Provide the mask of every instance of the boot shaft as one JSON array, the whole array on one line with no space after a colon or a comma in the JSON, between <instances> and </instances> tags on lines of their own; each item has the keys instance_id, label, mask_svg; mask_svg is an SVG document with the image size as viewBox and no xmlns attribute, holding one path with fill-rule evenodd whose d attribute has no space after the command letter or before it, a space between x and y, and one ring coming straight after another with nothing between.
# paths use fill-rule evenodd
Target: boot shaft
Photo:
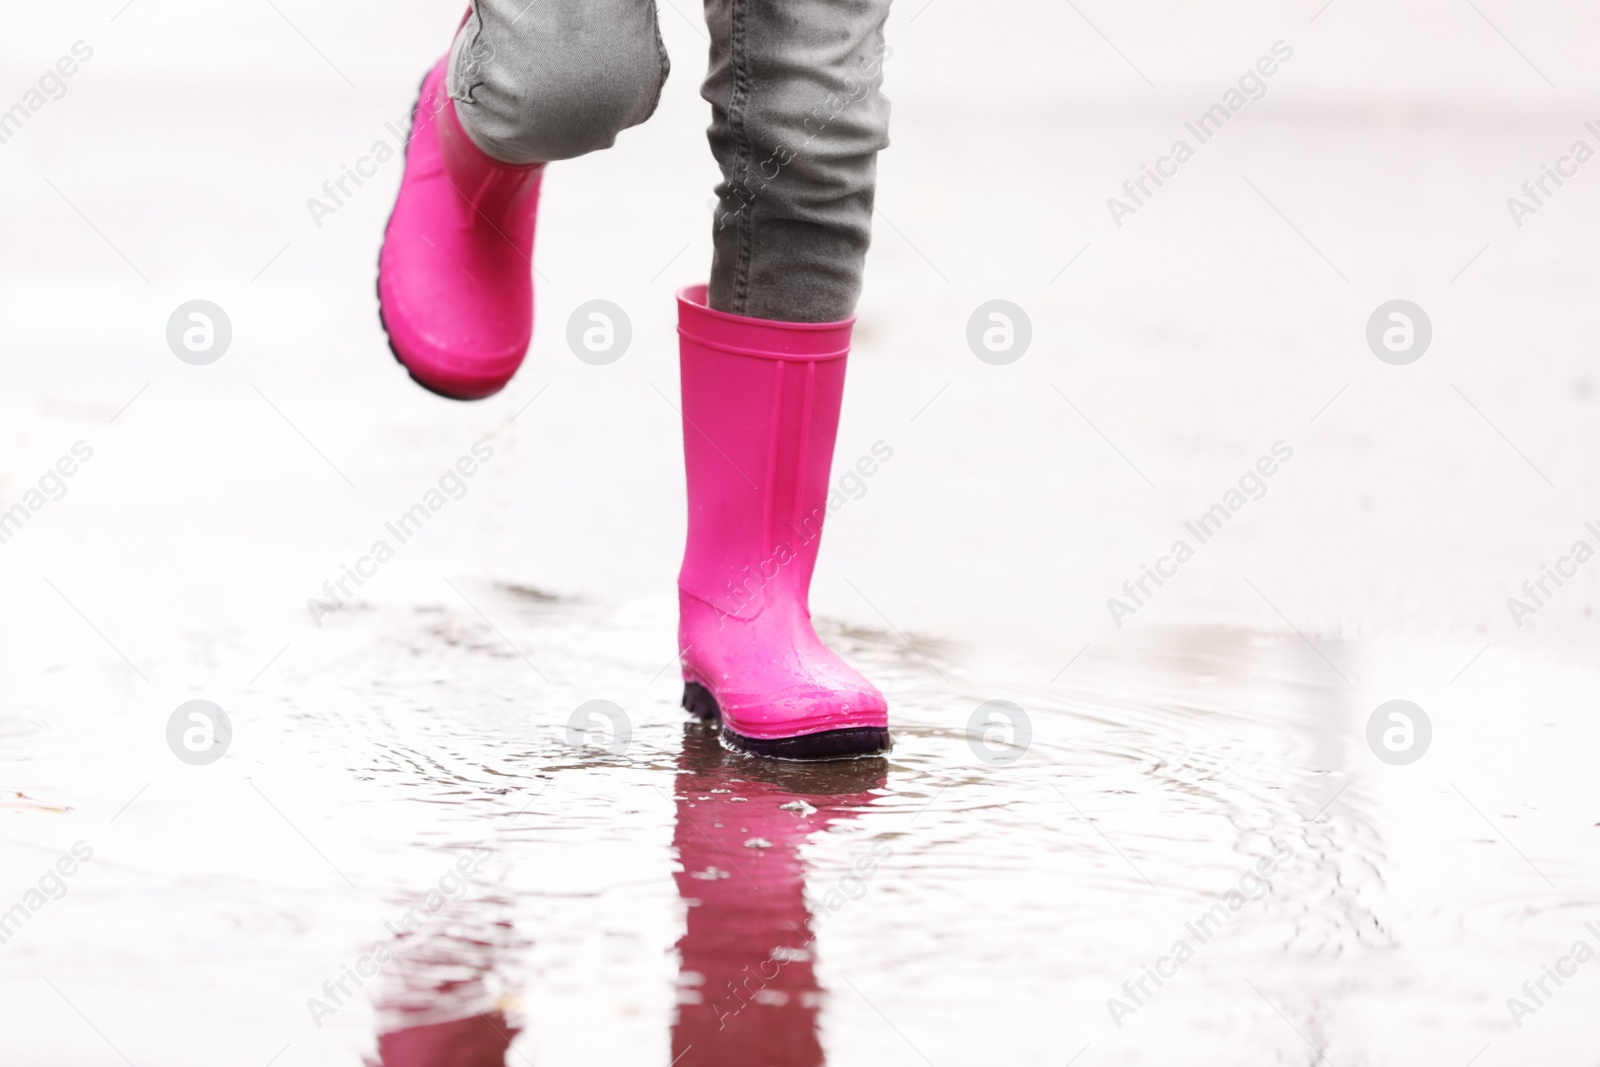
<instances>
[{"instance_id":1,"label":"boot shaft","mask_svg":"<svg viewBox=\"0 0 1600 1067\"><path fill-rule=\"evenodd\" d=\"M826 513L827 491L853 320L824 324L781 323L735 316L705 307L705 286L696 286L679 293L682 396L689 509L688 535L679 589L738 619L752 619L778 597L807 611L807 596Z\"/></svg>"},{"instance_id":2,"label":"boot shaft","mask_svg":"<svg viewBox=\"0 0 1600 1067\"><path fill-rule=\"evenodd\" d=\"M501 162L487 155L471 139L457 115L453 100L446 98L436 119L441 162L451 184L466 202L466 207L514 243L531 242L535 208L545 164L518 165ZM469 215L467 221L478 222Z\"/></svg>"}]
</instances>

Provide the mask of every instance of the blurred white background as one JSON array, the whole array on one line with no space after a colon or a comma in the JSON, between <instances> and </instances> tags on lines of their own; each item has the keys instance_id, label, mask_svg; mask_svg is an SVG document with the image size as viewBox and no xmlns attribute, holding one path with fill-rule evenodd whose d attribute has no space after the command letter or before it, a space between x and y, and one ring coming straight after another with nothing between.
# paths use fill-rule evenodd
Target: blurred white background
<instances>
[{"instance_id":1,"label":"blurred white background","mask_svg":"<svg viewBox=\"0 0 1600 1067\"><path fill-rule=\"evenodd\" d=\"M1598 21L1585 5L1440 2L1073 5L936 1L898 8L890 25L894 147L882 157L878 223L837 464L884 439L896 457L831 527L814 598L819 614L932 634L1025 640L1066 650L1119 637L1104 604L1279 438L1296 449L1281 477L1138 616L1138 625L1201 620L1280 625L1246 577L1301 630L1330 635L1425 635L1465 647L1580 649L1596 635L1587 573L1520 631L1504 602L1600 515L1595 491L1590 233L1598 200L1587 168L1519 230L1504 202L1580 137L1600 109L1588 48ZM32 603L48 574L138 662L167 661L234 634L247 661L309 625L303 602L472 441L549 387L509 432L488 476L367 592L378 599L470 571L609 600L670 596L683 523L675 384L672 290L706 275L712 163L704 146L703 31L690 8L661 7L674 70L658 115L607 152L550 169L538 240L540 318L532 355L506 396L476 405L447 404L414 388L389 357L375 315L371 274L399 167L394 163L318 228L305 201L407 114L419 74L450 38L459 4L133 3L16 6L4 44L7 104L81 39L95 54L1 151L5 448L0 499L9 503L78 438L96 452L69 492L4 548L0 582L9 603ZM1281 39L1294 58L1145 208L1116 228L1105 203ZM583 365L564 346L566 315L594 297L617 301L635 322L632 350L606 369ZM1368 314L1393 297L1417 301L1434 322L1432 349L1408 368L1379 363L1362 340ZM222 305L235 328L230 353L208 368L180 364L163 343L167 315L194 297ZM1032 317L1032 348L1009 367L981 364L963 342L967 316L990 298L1012 299ZM29 617L34 636L59 640L80 624L54 609Z\"/></svg>"}]
</instances>

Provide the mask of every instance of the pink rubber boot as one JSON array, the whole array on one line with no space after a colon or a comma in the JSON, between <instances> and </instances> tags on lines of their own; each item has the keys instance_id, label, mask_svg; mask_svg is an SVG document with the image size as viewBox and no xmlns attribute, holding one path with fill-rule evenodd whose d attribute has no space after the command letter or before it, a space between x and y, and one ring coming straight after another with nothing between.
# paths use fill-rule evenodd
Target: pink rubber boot
<instances>
[{"instance_id":1,"label":"pink rubber boot","mask_svg":"<svg viewBox=\"0 0 1600 1067\"><path fill-rule=\"evenodd\" d=\"M445 87L448 55L425 76L415 111L397 203L390 218L380 256L378 290L381 320L395 355L420 385L452 399L479 399L500 391L519 367L530 345L533 318L532 253L538 196L544 164L517 166L498 162L480 151L463 129Z\"/></svg>"},{"instance_id":2,"label":"pink rubber boot","mask_svg":"<svg viewBox=\"0 0 1600 1067\"><path fill-rule=\"evenodd\" d=\"M682 392L689 513L686 552L680 575L680 643L685 679L684 707L705 719L721 718L723 743L747 753L793 759L821 759L876 754L889 748L886 702L880 693L821 642L812 627L807 596L826 510L830 466L840 410L852 320L825 324L795 324L747 318L707 308L705 285L678 293Z\"/></svg>"}]
</instances>

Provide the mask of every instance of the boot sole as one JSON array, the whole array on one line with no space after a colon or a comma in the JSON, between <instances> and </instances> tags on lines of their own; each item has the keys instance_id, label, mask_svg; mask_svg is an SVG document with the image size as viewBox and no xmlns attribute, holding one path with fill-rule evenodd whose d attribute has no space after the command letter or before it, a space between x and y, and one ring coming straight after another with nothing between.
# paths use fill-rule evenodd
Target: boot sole
<instances>
[{"instance_id":1,"label":"boot sole","mask_svg":"<svg viewBox=\"0 0 1600 1067\"><path fill-rule=\"evenodd\" d=\"M807 761L858 758L881 755L890 749L890 736L887 727L857 727L812 733L786 738L754 738L739 733L728 726L723 717L717 700L707 688L696 682L686 681L682 705L690 713L707 722L720 724L720 735L727 748L747 754L770 758Z\"/></svg>"}]
</instances>

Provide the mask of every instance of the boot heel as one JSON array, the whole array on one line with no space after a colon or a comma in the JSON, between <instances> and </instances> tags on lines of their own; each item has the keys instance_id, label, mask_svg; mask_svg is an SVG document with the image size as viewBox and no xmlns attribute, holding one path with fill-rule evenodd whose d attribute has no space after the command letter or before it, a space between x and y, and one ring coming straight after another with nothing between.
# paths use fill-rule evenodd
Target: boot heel
<instances>
[{"instance_id":1,"label":"boot heel","mask_svg":"<svg viewBox=\"0 0 1600 1067\"><path fill-rule=\"evenodd\" d=\"M714 723L721 719L720 709L715 698L707 688L693 681L686 681L682 702L682 707L701 720Z\"/></svg>"}]
</instances>

